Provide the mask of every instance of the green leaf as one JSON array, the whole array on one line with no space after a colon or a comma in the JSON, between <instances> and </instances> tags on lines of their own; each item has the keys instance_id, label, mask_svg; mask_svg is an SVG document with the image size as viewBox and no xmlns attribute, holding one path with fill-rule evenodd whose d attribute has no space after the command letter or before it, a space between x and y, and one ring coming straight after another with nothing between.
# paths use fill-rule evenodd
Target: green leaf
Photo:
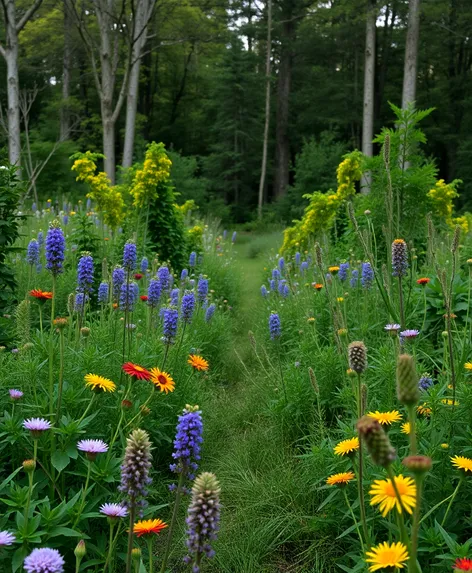
<instances>
[{"instance_id":1,"label":"green leaf","mask_svg":"<svg viewBox=\"0 0 472 573\"><path fill-rule=\"evenodd\" d=\"M15 573L23 564L25 557L28 555L29 551L27 547L21 546L23 547L18 548L14 554L13 556L12 563L12 572Z\"/></svg>"},{"instance_id":2,"label":"green leaf","mask_svg":"<svg viewBox=\"0 0 472 573\"><path fill-rule=\"evenodd\" d=\"M70 459L69 455L65 452L61 451L55 451L51 457L51 462L54 467L59 473L63 471L70 463Z\"/></svg>"},{"instance_id":3,"label":"green leaf","mask_svg":"<svg viewBox=\"0 0 472 573\"><path fill-rule=\"evenodd\" d=\"M59 536L72 537L79 537L84 538L83 534L72 529L67 527L59 526L54 528L50 533L49 531L49 536L50 538Z\"/></svg>"}]
</instances>

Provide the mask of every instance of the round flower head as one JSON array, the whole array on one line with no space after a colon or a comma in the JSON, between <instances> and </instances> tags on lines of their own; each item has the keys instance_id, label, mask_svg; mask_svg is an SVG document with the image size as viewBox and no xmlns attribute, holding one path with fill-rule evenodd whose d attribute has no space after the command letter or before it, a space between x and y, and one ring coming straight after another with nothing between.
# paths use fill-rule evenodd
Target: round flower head
<instances>
[{"instance_id":1,"label":"round flower head","mask_svg":"<svg viewBox=\"0 0 472 573\"><path fill-rule=\"evenodd\" d=\"M137 263L137 253L136 244L131 241L127 241L124 246L123 255L123 267L129 274L135 270Z\"/></svg>"},{"instance_id":2,"label":"round flower head","mask_svg":"<svg viewBox=\"0 0 472 573\"><path fill-rule=\"evenodd\" d=\"M62 266L65 256L65 240L62 229L61 229L58 221L53 221L50 225L46 238L46 268L54 275L60 274L63 270Z\"/></svg>"},{"instance_id":3,"label":"round flower head","mask_svg":"<svg viewBox=\"0 0 472 573\"><path fill-rule=\"evenodd\" d=\"M53 292L43 291L39 289L34 289L30 291L30 295L38 300L38 302L45 302L53 298Z\"/></svg>"},{"instance_id":4,"label":"round flower head","mask_svg":"<svg viewBox=\"0 0 472 573\"><path fill-rule=\"evenodd\" d=\"M369 417L374 419L382 425L390 425L394 422L401 421L401 416L398 411L394 410L395 411L383 412L376 411L374 412L369 412L368 415Z\"/></svg>"},{"instance_id":5,"label":"round flower head","mask_svg":"<svg viewBox=\"0 0 472 573\"><path fill-rule=\"evenodd\" d=\"M36 265L39 263L40 247L38 241L34 239L29 242L27 249L26 260L28 264L32 265Z\"/></svg>"},{"instance_id":6,"label":"round flower head","mask_svg":"<svg viewBox=\"0 0 472 573\"><path fill-rule=\"evenodd\" d=\"M86 456L89 461L94 461L99 453L106 453L108 450L108 445L104 441L100 440L86 439L87 440L82 440L77 443L78 450L84 452Z\"/></svg>"},{"instance_id":7,"label":"round flower head","mask_svg":"<svg viewBox=\"0 0 472 573\"><path fill-rule=\"evenodd\" d=\"M328 267L329 274L335 275L339 272L340 268L339 266L332 266Z\"/></svg>"},{"instance_id":8,"label":"round flower head","mask_svg":"<svg viewBox=\"0 0 472 573\"><path fill-rule=\"evenodd\" d=\"M123 518L127 516L128 512L127 508L120 504L114 503L105 503L100 508L100 513L101 513L110 519L114 519Z\"/></svg>"},{"instance_id":9,"label":"round flower head","mask_svg":"<svg viewBox=\"0 0 472 573\"><path fill-rule=\"evenodd\" d=\"M416 281L419 285L423 286L427 285L430 281L430 279L426 277L422 278L420 278Z\"/></svg>"},{"instance_id":10,"label":"round flower head","mask_svg":"<svg viewBox=\"0 0 472 573\"><path fill-rule=\"evenodd\" d=\"M425 374L419 379L418 384L419 389L423 391L426 391L431 388L434 384L434 382L432 378Z\"/></svg>"},{"instance_id":11,"label":"round flower head","mask_svg":"<svg viewBox=\"0 0 472 573\"><path fill-rule=\"evenodd\" d=\"M32 418L26 419L23 423L23 427L31 432L34 439L39 438L43 432L49 430L52 426L50 422L42 418Z\"/></svg>"},{"instance_id":12,"label":"round flower head","mask_svg":"<svg viewBox=\"0 0 472 573\"><path fill-rule=\"evenodd\" d=\"M15 536L7 531L0 531L0 547L3 547L12 545L15 541L16 540Z\"/></svg>"},{"instance_id":13,"label":"round flower head","mask_svg":"<svg viewBox=\"0 0 472 573\"><path fill-rule=\"evenodd\" d=\"M354 472L348 471L350 472L343 472L329 476L326 481L327 485L336 486L341 487L346 485L355 478Z\"/></svg>"},{"instance_id":14,"label":"round flower head","mask_svg":"<svg viewBox=\"0 0 472 573\"><path fill-rule=\"evenodd\" d=\"M403 433L409 435L411 431L411 427L410 422L406 422L401 425L401 433Z\"/></svg>"},{"instance_id":15,"label":"round flower head","mask_svg":"<svg viewBox=\"0 0 472 573\"><path fill-rule=\"evenodd\" d=\"M134 533L139 537L149 535L153 533L157 535L164 529L168 527L168 525L160 519L151 519L149 520L145 520L139 521L134 524Z\"/></svg>"},{"instance_id":16,"label":"round flower head","mask_svg":"<svg viewBox=\"0 0 472 573\"><path fill-rule=\"evenodd\" d=\"M205 315L205 320L206 322L210 322L214 314L216 309L216 305L215 304L211 304L206 310Z\"/></svg>"},{"instance_id":17,"label":"round flower head","mask_svg":"<svg viewBox=\"0 0 472 573\"><path fill-rule=\"evenodd\" d=\"M323 284L321 283L315 283L313 284L313 288L314 288L318 291L319 291L323 288Z\"/></svg>"},{"instance_id":18,"label":"round flower head","mask_svg":"<svg viewBox=\"0 0 472 573\"><path fill-rule=\"evenodd\" d=\"M407 245L403 239L395 239L392 244L391 250L392 262L392 272L393 276L397 277L401 277L406 276L408 268L408 258Z\"/></svg>"},{"instance_id":19,"label":"round flower head","mask_svg":"<svg viewBox=\"0 0 472 573\"><path fill-rule=\"evenodd\" d=\"M472 571L472 559L468 558L457 558L453 566L454 570L454 573L456 573L462 571Z\"/></svg>"},{"instance_id":20,"label":"round flower head","mask_svg":"<svg viewBox=\"0 0 472 573\"><path fill-rule=\"evenodd\" d=\"M412 329L408 329L400 332L400 337L404 339L412 339L416 338L419 334L419 331L417 330Z\"/></svg>"},{"instance_id":21,"label":"round flower head","mask_svg":"<svg viewBox=\"0 0 472 573\"><path fill-rule=\"evenodd\" d=\"M148 370L143 367L133 363L128 362L122 365L123 371L130 376L135 378L139 380L149 380L152 374Z\"/></svg>"},{"instance_id":22,"label":"round flower head","mask_svg":"<svg viewBox=\"0 0 472 573\"><path fill-rule=\"evenodd\" d=\"M58 550L47 548L36 548L26 558L24 562L24 569L29 573L63 573L65 562Z\"/></svg>"},{"instance_id":23,"label":"round flower head","mask_svg":"<svg viewBox=\"0 0 472 573\"><path fill-rule=\"evenodd\" d=\"M151 368L150 373L150 379L153 384L162 392L168 393L169 392L173 392L175 388L175 383L172 377L168 373L161 370L157 368Z\"/></svg>"},{"instance_id":24,"label":"round flower head","mask_svg":"<svg viewBox=\"0 0 472 573\"><path fill-rule=\"evenodd\" d=\"M400 542L391 544L384 542L372 548L366 552L366 562L372 564L368 567L370 572L392 568L403 569L409 558L407 548L404 544Z\"/></svg>"},{"instance_id":25,"label":"round flower head","mask_svg":"<svg viewBox=\"0 0 472 573\"><path fill-rule=\"evenodd\" d=\"M464 364L464 368L469 371L472 371L472 362L468 362Z\"/></svg>"},{"instance_id":26,"label":"round flower head","mask_svg":"<svg viewBox=\"0 0 472 573\"><path fill-rule=\"evenodd\" d=\"M391 479L381 480L375 480L369 492L372 497L371 501L371 505L378 505L383 517L385 517L393 508L397 509L398 513L402 513L402 505L406 512L411 513L416 504L416 487L414 479L410 477L405 477L400 475L394 477L396 487L401 501L401 505L396 495Z\"/></svg>"},{"instance_id":27,"label":"round flower head","mask_svg":"<svg viewBox=\"0 0 472 573\"><path fill-rule=\"evenodd\" d=\"M23 396L24 395L22 391L15 389L9 389L9 394L11 399L15 401L21 399Z\"/></svg>"},{"instance_id":28,"label":"round flower head","mask_svg":"<svg viewBox=\"0 0 472 573\"><path fill-rule=\"evenodd\" d=\"M395 334L402 329L400 324L392 323L391 324L387 324L384 328L385 331Z\"/></svg>"},{"instance_id":29,"label":"round flower head","mask_svg":"<svg viewBox=\"0 0 472 573\"><path fill-rule=\"evenodd\" d=\"M455 455L457 456L451 457L451 461L454 466L458 469L462 471L466 474L470 471L472 474L472 459L465 457Z\"/></svg>"},{"instance_id":30,"label":"round flower head","mask_svg":"<svg viewBox=\"0 0 472 573\"><path fill-rule=\"evenodd\" d=\"M191 354L188 359L188 364L193 368L198 371L207 371L209 368L209 364L207 360L200 356L199 355Z\"/></svg>"},{"instance_id":31,"label":"round flower head","mask_svg":"<svg viewBox=\"0 0 472 573\"><path fill-rule=\"evenodd\" d=\"M334 454L343 456L346 455L350 456L354 454L359 448L359 440L358 436L353 438L347 439L340 442L335 446L334 450Z\"/></svg>"},{"instance_id":32,"label":"round flower head","mask_svg":"<svg viewBox=\"0 0 472 573\"><path fill-rule=\"evenodd\" d=\"M115 383L108 379L99 375L90 373L85 375L84 379L87 386L92 388L96 392L113 392L117 389Z\"/></svg>"}]
</instances>

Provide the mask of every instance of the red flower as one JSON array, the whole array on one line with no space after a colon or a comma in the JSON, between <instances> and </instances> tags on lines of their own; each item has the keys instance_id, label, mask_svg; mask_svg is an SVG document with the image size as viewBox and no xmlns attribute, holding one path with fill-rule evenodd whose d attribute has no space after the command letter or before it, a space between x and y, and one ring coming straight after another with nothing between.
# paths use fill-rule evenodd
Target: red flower
<instances>
[{"instance_id":1,"label":"red flower","mask_svg":"<svg viewBox=\"0 0 472 573\"><path fill-rule=\"evenodd\" d=\"M32 289L29 294L40 301L44 302L53 298L53 293L51 292L43 291L39 289Z\"/></svg>"},{"instance_id":2,"label":"red flower","mask_svg":"<svg viewBox=\"0 0 472 573\"><path fill-rule=\"evenodd\" d=\"M147 301L148 300L148 296L146 295L141 295L140 298L140 300L145 301Z\"/></svg>"},{"instance_id":3,"label":"red flower","mask_svg":"<svg viewBox=\"0 0 472 573\"><path fill-rule=\"evenodd\" d=\"M126 362L128 363L123 364L122 368L125 373L140 380L149 380L152 374L146 369L136 364L130 362Z\"/></svg>"},{"instance_id":4,"label":"red flower","mask_svg":"<svg viewBox=\"0 0 472 573\"><path fill-rule=\"evenodd\" d=\"M423 278L419 278L416 282L418 282L416 283L423 286L426 285L430 282L430 278L424 277Z\"/></svg>"},{"instance_id":5,"label":"red flower","mask_svg":"<svg viewBox=\"0 0 472 573\"><path fill-rule=\"evenodd\" d=\"M455 562L453 568L457 571L472 571L472 559L466 558L457 558Z\"/></svg>"},{"instance_id":6,"label":"red flower","mask_svg":"<svg viewBox=\"0 0 472 573\"><path fill-rule=\"evenodd\" d=\"M134 276L135 280L141 280L139 279L143 278L143 274L139 273L136 273Z\"/></svg>"}]
</instances>

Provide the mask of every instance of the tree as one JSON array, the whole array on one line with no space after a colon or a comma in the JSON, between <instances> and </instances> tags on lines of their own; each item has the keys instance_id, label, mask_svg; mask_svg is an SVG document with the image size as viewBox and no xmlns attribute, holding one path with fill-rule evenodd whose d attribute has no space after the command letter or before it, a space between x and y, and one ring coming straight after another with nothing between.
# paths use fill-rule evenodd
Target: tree
<instances>
[{"instance_id":1,"label":"tree","mask_svg":"<svg viewBox=\"0 0 472 573\"><path fill-rule=\"evenodd\" d=\"M376 5L376 0L368 0L367 5L365 54L364 63L364 85L363 108L362 141L362 151L367 157L372 157L373 153L374 121L375 83L375 59L376 25L377 14ZM369 193L371 180L370 173L367 172L363 177L361 184L362 193Z\"/></svg>"},{"instance_id":2,"label":"tree","mask_svg":"<svg viewBox=\"0 0 472 573\"><path fill-rule=\"evenodd\" d=\"M5 30L5 44L0 44L0 53L6 61L7 69L8 127L8 137L9 159L11 164L20 167L21 163L21 139L20 116L20 94L18 64L19 54L19 35L29 21L42 4L42 0L35 0L25 12L19 14L16 5L15 0L0 0L3 10Z\"/></svg>"},{"instance_id":3,"label":"tree","mask_svg":"<svg viewBox=\"0 0 472 573\"><path fill-rule=\"evenodd\" d=\"M406 109L409 104L413 104L416 99L417 69L419 35L420 13L420 0L409 0L408 25L405 51L403 84L402 103L402 108Z\"/></svg>"}]
</instances>

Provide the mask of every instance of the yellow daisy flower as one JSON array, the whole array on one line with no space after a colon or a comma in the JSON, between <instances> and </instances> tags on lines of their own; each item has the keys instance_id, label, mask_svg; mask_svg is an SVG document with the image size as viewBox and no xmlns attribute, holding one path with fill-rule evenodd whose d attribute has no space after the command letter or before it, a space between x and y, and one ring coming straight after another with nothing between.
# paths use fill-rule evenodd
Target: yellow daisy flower
<instances>
[{"instance_id":1,"label":"yellow daisy flower","mask_svg":"<svg viewBox=\"0 0 472 573\"><path fill-rule=\"evenodd\" d=\"M114 382L106 378L96 374L89 373L84 376L84 379L87 386L91 387L93 391L100 392L113 392L116 390L116 386Z\"/></svg>"},{"instance_id":2,"label":"yellow daisy flower","mask_svg":"<svg viewBox=\"0 0 472 573\"><path fill-rule=\"evenodd\" d=\"M425 403L421 404L417 407L417 412L418 414L427 416L431 415L432 411L430 407Z\"/></svg>"},{"instance_id":3,"label":"yellow daisy flower","mask_svg":"<svg viewBox=\"0 0 472 573\"><path fill-rule=\"evenodd\" d=\"M329 273L334 274L336 274L340 269L340 267L338 266L329 266L328 269Z\"/></svg>"},{"instance_id":4,"label":"yellow daisy flower","mask_svg":"<svg viewBox=\"0 0 472 573\"><path fill-rule=\"evenodd\" d=\"M381 569L394 568L403 569L409 558L407 548L404 544L400 542L390 544L385 542L373 547L366 554L366 563L373 563L369 567L369 571L373 572Z\"/></svg>"},{"instance_id":5,"label":"yellow daisy flower","mask_svg":"<svg viewBox=\"0 0 472 573\"><path fill-rule=\"evenodd\" d=\"M441 446L441 448L446 449L448 449L449 448L449 444L447 443L442 443Z\"/></svg>"},{"instance_id":6,"label":"yellow daisy flower","mask_svg":"<svg viewBox=\"0 0 472 573\"><path fill-rule=\"evenodd\" d=\"M401 429L401 433L403 433L409 435L411 431L410 422L406 422L402 424Z\"/></svg>"},{"instance_id":7,"label":"yellow daisy flower","mask_svg":"<svg viewBox=\"0 0 472 573\"><path fill-rule=\"evenodd\" d=\"M341 456L353 454L359 449L359 437L354 437L342 441L337 444L334 449L334 453Z\"/></svg>"},{"instance_id":8,"label":"yellow daisy flower","mask_svg":"<svg viewBox=\"0 0 472 573\"><path fill-rule=\"evenodd\" d=\"M169 392L173 392L175 388L175 383L172 377L166 372L162 371L161 372L159 368L155 367L150 369L150 373L151 375L150 379L153 384L162 392L168 393Z\"/></svg>"},{"instance_id":9,"label":"yellow daisy flower","mask_svg":"<svg viewBox=\"0 0 472 573\"><path fill-rule=\"evenodd\" d=\"M461 456L453 456L455 457L451 457L452 464L458 469L462 470L466 473L468 472L472 472L472 459Z\"/></svg>"},{"instance_id":10,"label":"yellow daisy flower","mask_svg":"<svg viewBox=\"0 0 472 573\"><path fill-rule=\"evenodd\" d=\"M448 406L455 404L455 405L459 405L459 401L457 400L456 399L454 403L452 399L444 398L446 399L442 399L441 402L446 405L450 405Z\"/></svg>"},{"instance_id":11,"label":"yellow daisy flower","mask_svg":"<svg viewBox=\"0 0 472 573\"><path fill-rule=\"evenodd\" d=\"M371 505L378 505L383 517L385 517L395 506L399 513L402 513L402 508L396 496L391 479L384 480L375 480L369 493L372 496ZM416 502L416 486L414 480L410 477L406 477L400 475L394 477L396 486L403 506L406 511L411 514Z\"/></svg>"},{"instance_id":12,"label":"yellow daisy flower","mask_svg":"<svg viewBox=\"0 0 472 573\"><path fill-rule=\"evenodd\" d=\"M208 361L206 360L202 357L198 355L194 355L190 354L187 363L192 366L195 370L200 371L207 371L209 367Z\"/></svg>"},{"instance_id":13,"label":"yellow daisy flower","mask_svg":"<svg viewBox=\"0 0 472 573\"><path fill-rule=\"evenodd\" d=\"M352 480L353 480L355 476L353 472L349 471L350 472L344 472L336 474L329 476L326 481L327 485L332 485L343 486L347 484Z\"/></svg>"},{"instance_id":14,"label":"yellow daisy flower","mask_svg":"<svg viewBox=\"0 0 472 573\"><path fill-rule=\"evenodd\" d=\"M464 364L464 368L469 371L472 371L472 362L468 362Z\"/></svg>"},{"instance_id":15,"label":"yellow daisy flower","mask_svg":"<svg viewBox=\"0 0 472 573\"><path fill-rule=\"evenodd\" d=\"M368 413L368 416L375 419L382 425L390 425L394 422L401 420L401 416L399 412L395 410L387 412L381 412L377 411Z\"/></svg>"}]
</instances>

